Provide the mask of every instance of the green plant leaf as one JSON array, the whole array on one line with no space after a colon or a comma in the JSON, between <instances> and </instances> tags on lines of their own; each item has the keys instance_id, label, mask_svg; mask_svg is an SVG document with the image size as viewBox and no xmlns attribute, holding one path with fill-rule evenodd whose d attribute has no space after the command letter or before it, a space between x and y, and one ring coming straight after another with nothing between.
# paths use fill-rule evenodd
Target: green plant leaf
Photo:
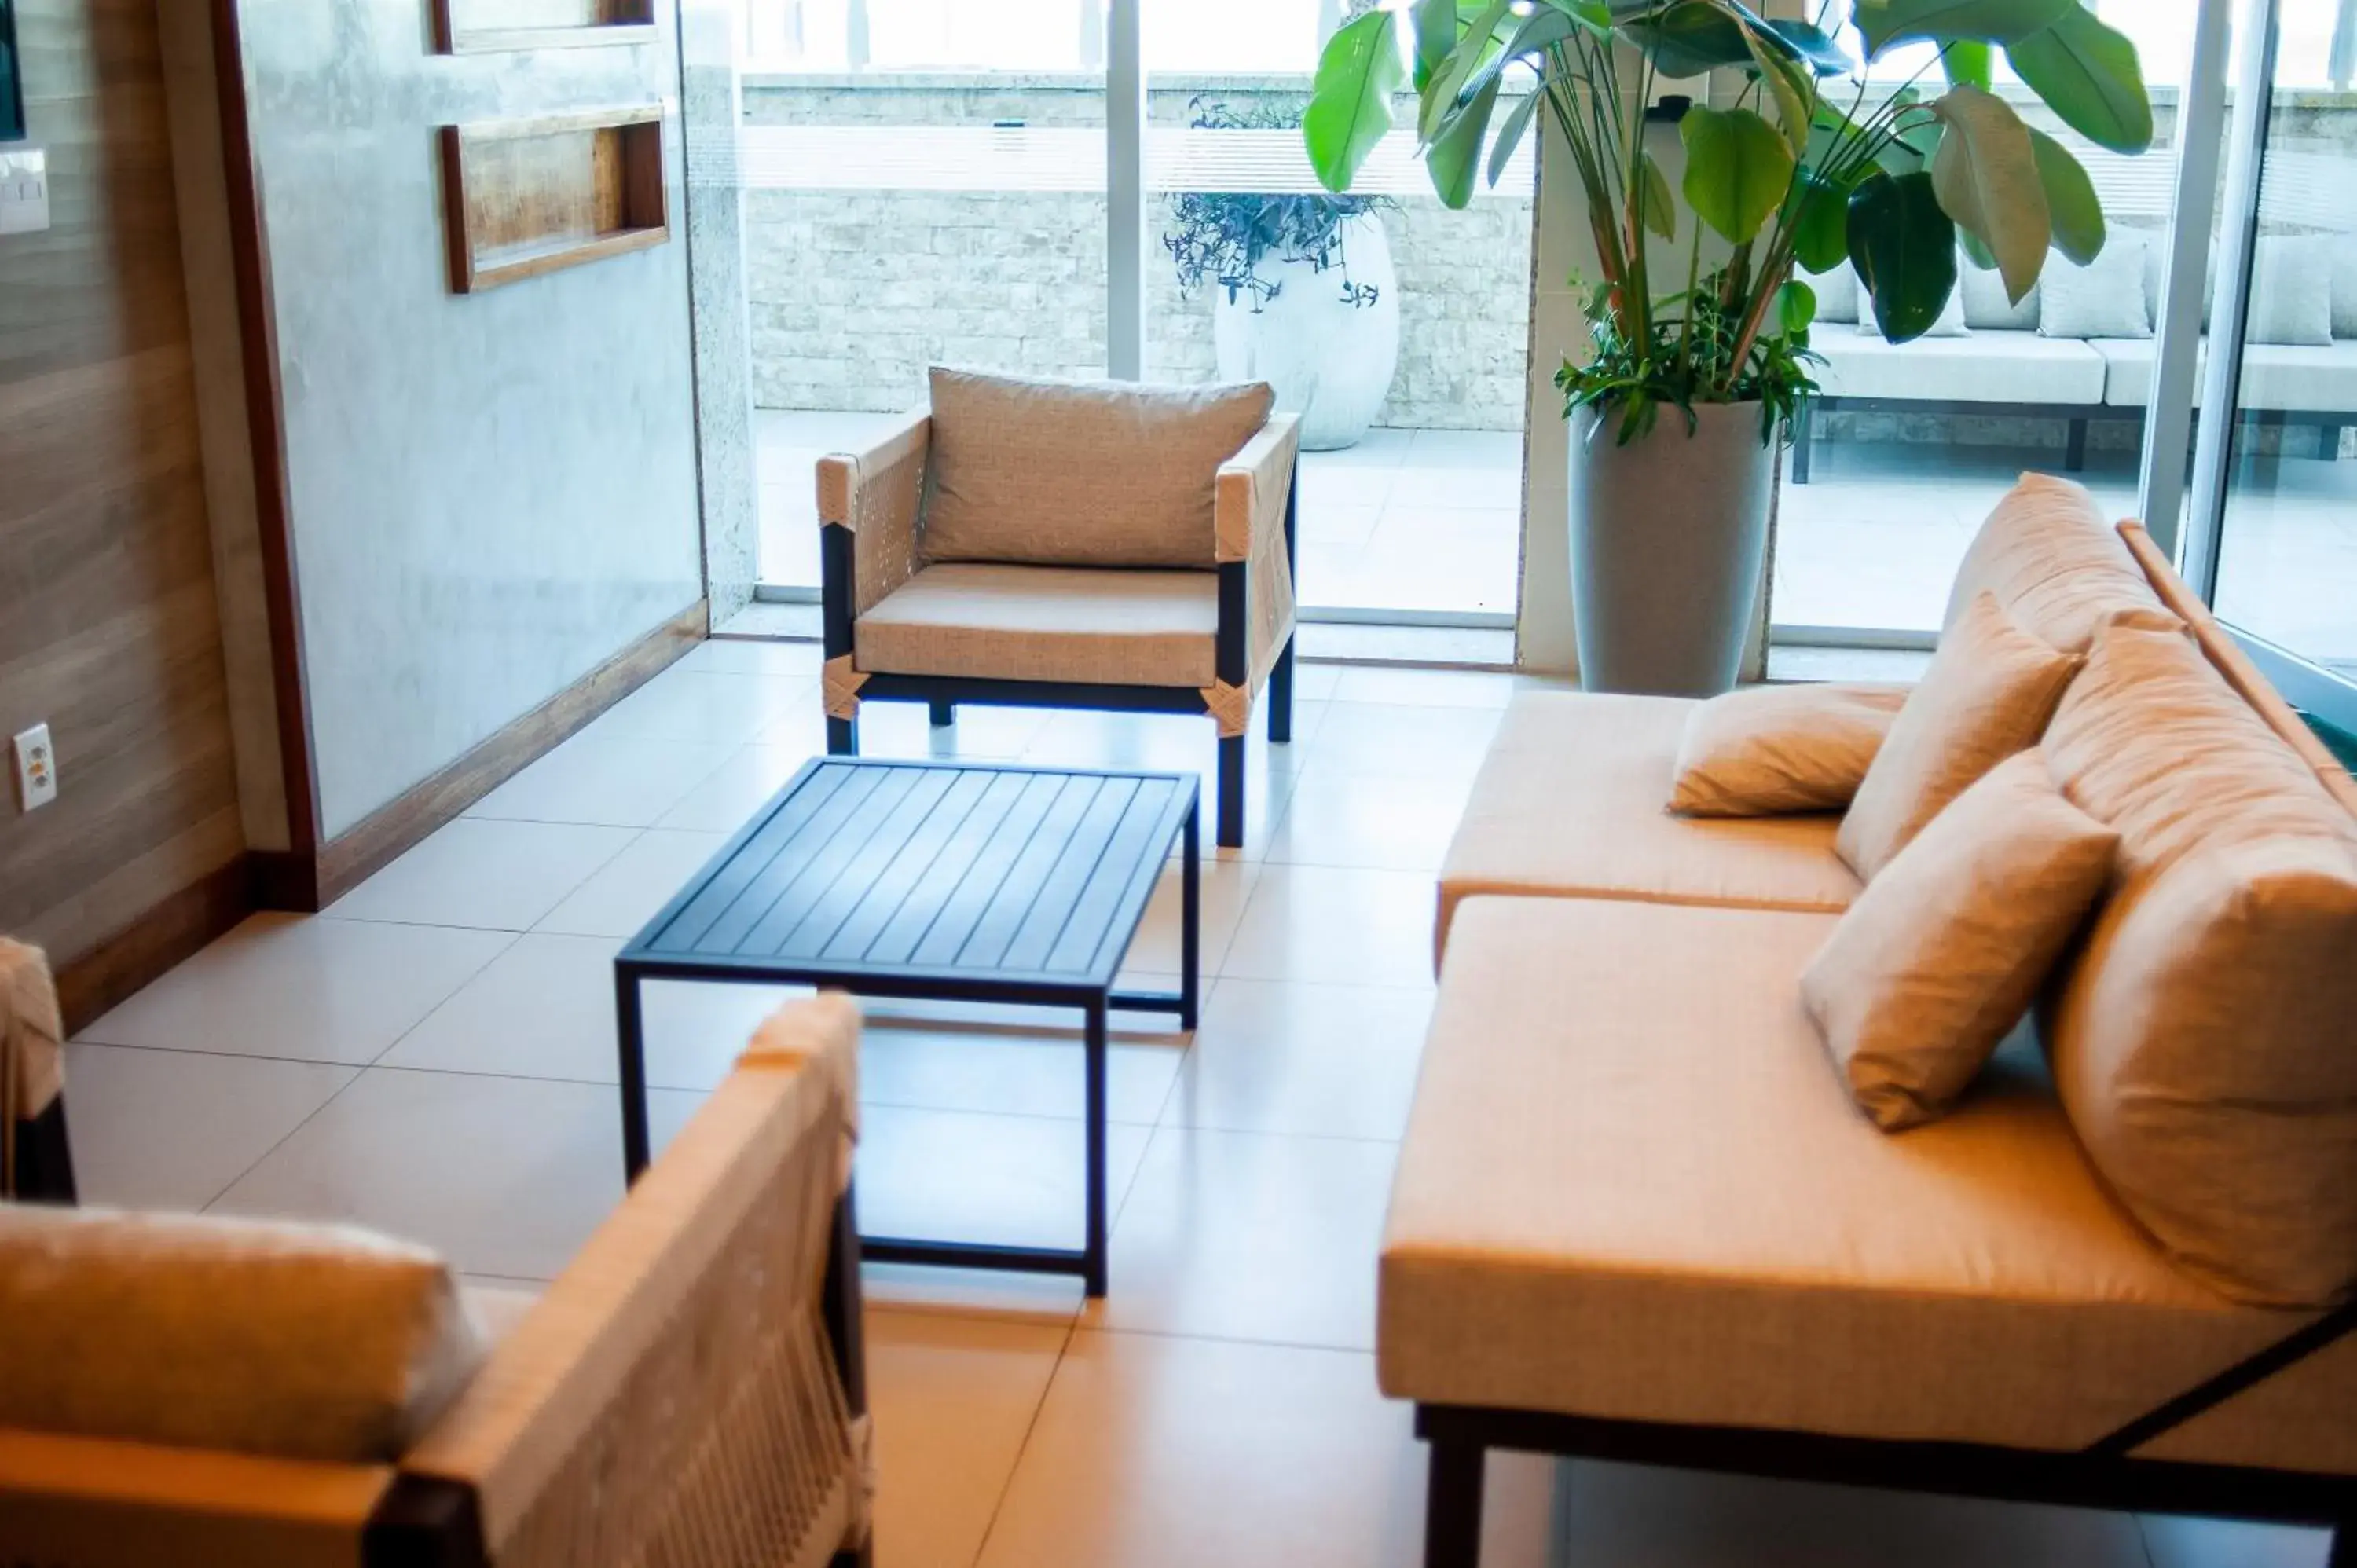
<instances>
[{"instance_id":1,"label":"green plant leaf","mask_svg":"<svg viewBox=\"0 0 2357 1568\"><path fill-rule=\"evenodd\" d=\"M1515 59L1537 53L1570 37L1580 24L1563 11L1544 7L1524 17L1502 47L1468 81L1466 93L1477 93L1493 81L1498 79Z\"/></svg>"},{"instance_id":2,"label":"green plant leaf","mask_svg":"<svg viewBox=\"0 0 2357 1568\"><path fill-rule=\"evenodd\" d=\"M1872 301L1878 327L1894 342L1910 341L1933 327L1957 281L1955 223L1941 207L1928 172L1894 176L1878 171L1861 181L1850 199L1847 225L1850 256Z\"/></svg>"},{"instance_id":3,"label":"green plant leaf","mask_svg":"<svg viewBox=\"0 0 2357 1568\"><path fill-rule=\"evenodd\" d=\"M1677 231L1677 210L1666 178L1651 152L1641 156L1641 211L1644 227L1663 240L1674 242Z\"/></svg>"},{"instance_id":4,"label":"green plant leaf","mask_svg":"<svg viewBox=\"0 0 2357 1568\"><path fill-rule=\"evenodd\" d=\"M1793 152L1782 134L1760 115L1749 110L1718 111L1698 104L1689 109L1679 126L1687 154L1683 192L1700 220L1738 246L1755 238L1767 218L1783 204L1796 171Z\"/></svg>"},{"instance_id":5,"label":"green plant leaf","mask_svg":"<svg viewBox=\"0 0 2357 1568\"><path fill-rule=\"evenodd\" d=\"M1943 68L1950 85L1971 85L1986 91L1994 87L1994 56L1990 44L1977 39L1957 39L1943 46L1941 55Z\"/></svg>"},{"instance_id":6,"label":"green plant leaf","mask_svg":"<svg viewBox=\"0 0 2357 1568\"><path fill-rule=\"evenodd\" d=\"M1532 91L1520 99L1501 125L1492 142L1487 170L1488 184L1496 186L1545 96L1544 88Z\"/></svg>"},{"instance_id":7,"label":"green plant leaf","mask_svg":"<svg viewBox=\"0 0 2357 1568\"><path fill-rule=\"evenodd\" d=\"M1818 303L1814 290L1803 281L1794 278L1787 281L1779 291L1776 303L1778 318L1782 330L1788 336L1805 332L1814 321Z\"/></svg>"},{"instance_id":8,"label":"green plant leaf","mask_svg":"<svg viewBox=\"0 0 2357 1568\"><path fill-rule=\"evenodd\" d=\"M1338 30L1321 55L1302 126L1308 156L1322 184L1330 191L1347 191L1365 158L1392 126L1391 99L1405 75L1394 41L1393 13L1370 12Z\"/></svg>"},{"instance_id":9,"label":"green plant leaf","mask_svg":"<svg viewBox=\"0 0 2357 1568\"><path fill-rule=\"evenodd\" d=\"M1443 126L1426 152L1426 167L1437 193L1445 205L1454 209L1462 209L1471 199L1487 132L1501 86L1501 77L1491 76Z\"/></svg>"},{"instance_id":10,"label":"green plant leaf","mask_svg":"<svg viewBox=\"0 0 2357 1568\"><path fill-rule=\"evenodd\" d=\"M1465 90L1473 74L1487 62L1498 43L1497 31L1513 17L1511 0L1491 0L1461 33L1454 48L1422 91L1418 137L1427 145L1437 137L1444 124L1460 107Z\"/></svg>"},{"instance_id":11,"label":"green plant leaf","mask_svg":"<svg viewBox=\"0 0 2357 1568\"><path fill-rule=\"evenodd\" d=\"M1414 32L1415 52L1412 83L1417 92L1422 93L1457 45L1458 34L1458 0L1416 0L1410 13Z\"/></svg>"},{"instance_id":12,"label":"green plant leaf","mask_svg":"<svg viewBox=\"0 0 2357 1568\"><path fill-rule=\"evenodd\" d=\"M2029 128L2006 102L1977 87L1958 85L1930 105L1946 129L1930 166L1932 180L1943 209L1964 229L1981 240L1995 258L2011 300L2018 304L2036 284L2052 237L2051 220Z\"/></svg>"},{"instance_id":13,"label":"green plant leaf","mask_svg":"<svg viewBox=\"0 0 2357 1568\"><path fill-rule=\"evenodd\" d=\"M1855 70L1855 61L1835 38L1810 22L1770 17L1763 25L1783 43L1793 56L1806 64L1820 76L1843 76Z\"/></svg>"},{"instance_id":14,"label":"green plant leaf","mask_svg":"<svg viewBox=\"0 0 2357 1568\"><path fill-rule=\"evenodd\" d=\"M2038 174L2044 189L2051 217L2054 243L2068 259L2083 266L2091 263L2101 252L2106 238L2106 220L2093 180L2076 157L2054 138L2033 128L2030 133Z\"/></svg>"},{"instance_id":15,"label":"green plant leaf","mask_svg":"<svg viewBox=\"0 0 2357 1568\"><path fill-rule=\"evenodd\" d=\"M1812 132L1812 85L1802 65L1772 46L1771 41L1746 27L1745 38L1754 62L1754 73L1763 84L1770 101L1776 106L1777 118L1796 159L1806 152Z\"/></svg>"},{"instance_id":16,"label":"green plant leaf","mask_svg":"<svg viewBox=\"0 0 2357 1568\"><path fill-rule=\"evenodd\" d=\"M1892 133L1892 138L1877 152L1875 161L1883 170L1895 176L1927 171L1943 138L1943 127L1937 120L1918 115Z\"/></svg>"},{"instance_id":17,"label":"green plant leaf","mask_svg":"<svg viewBox=\"0 0 2357 1568\"><path fill-rule=\"evenodd\" d=\"M1792 231L1795 258L1806 271L1821 274L1836 269L1848 256L1847 228L1849 188L1823 178L1813 171L1804 173L1796 194L1799 207Z\"/></svg>"},{"instance_id":18,"label":"green plant leaf","mask_svg":"<svg viewBox=\"0 0 2357 1568\"><path fill-rule=\"evenodd\" d=\"M2135 43L2075 4L2057 22L2042 31L2007 45L2007 59L2015 71L2068 126L2106 149L2133 155L2148 149L2155 133L2152 109Z\"/></svg>"},{"instance_id":19,"label":"green plant leaf","mask_svg":"<svg viewBox=\"0 0 2357 1568\"><path fill-rule=\"evenodd\" d=\"M1617 31L1646 54L1663 77L1676 79L1701 75L1712 70L1749 63L1750 54L1741 8L1721 0L1637 0L1612 7Z\"/></svg>"},{"instance_id":20,"label":"green plant leaf","mask_svg":"<svg viewBox=\"0 0 2357 1568\"><path fill-rule=\"evenodd\" d=\"M1965 38L2008 44L2049 27L2077 4L2077 0L1856 0L1854 17L1869 59L1893 42L1922 38L1940 40Z\"/></svg>"}]
</instances>

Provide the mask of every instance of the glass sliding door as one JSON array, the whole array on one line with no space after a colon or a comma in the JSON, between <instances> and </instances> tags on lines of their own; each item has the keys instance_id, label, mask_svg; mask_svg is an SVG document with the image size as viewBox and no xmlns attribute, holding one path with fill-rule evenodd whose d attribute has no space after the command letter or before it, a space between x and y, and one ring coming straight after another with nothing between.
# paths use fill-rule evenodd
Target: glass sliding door
<instances>
[{"instance_id":1,"label":"glass sliding door","mask_svg":"<svg viewBox=\"0 0 2357 1568\"><path fill-rule=\"evenodd\" d=\"M1102 377L1107 371L1105 0L748 0L742 62L744 111L739 140L762 515L759 579L766 589L814 590L818 577L813 468L819 456L856 445L925 396L925 369L939 362L1048 376Z\"/></svg>"}]
</instances>

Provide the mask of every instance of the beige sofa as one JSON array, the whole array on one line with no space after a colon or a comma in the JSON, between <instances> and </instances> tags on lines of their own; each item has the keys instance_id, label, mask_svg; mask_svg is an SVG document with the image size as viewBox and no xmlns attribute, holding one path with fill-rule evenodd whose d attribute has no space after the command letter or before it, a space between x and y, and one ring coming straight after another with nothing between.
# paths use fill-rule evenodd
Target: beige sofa
<instances>
[{"instance_id":1,"label":"beige sofa","mask_svg":"<svg viewBox=\"0 0 2357 1568\"><path fill-rule=\"evenodd\" d=\"M782 1012L544 1294L459 1290L433 1254L361 1232L0 1208L0 1562L64 1568L287 1568L314 1564L529 1568L630 1563L851 1568L868 1561L866 1444L855 1232L847 1191L857 1043L856 1007L837 996ZM105 1367L64 1347L127 1339ZM482 1357L446 1356L452 1335Z\"/></svg>"},{"instance_id":2,"label":"beige sofa","mask_svg":"<svg viewBox=\"0 0 2357 1568\"><path fill-rule=\"evenodd\" d=\"M1688 821L1664 812L1685 701L1528 693L1511 708L1440 878L1440 993L1380 1261L1379 1373L1385 1393L1415 1402L1432 1458L1428 1565L1475 1563L1483 1454L1497 1447L2110 1507L2339 1523L2338 1568L2357 1559L2357 1312L2281 1311L2237 1304L2174 1266L2091 1169L2032 1038L2011 1040L1965 1104L1943 1121L1894 1138L1851 1106L1797 997L1797 978L1861 886L1834 849L1837 818ZM2115 609L2190 627L2217 670L2352 812L2357 788L2213 624L2133 524L2115 535L2077 487L2043 480L2038 494ZM2087 642L2085 593L2066 611L2050 582L1979 582L2057 647Z\"/></svg>"}]
</instances>

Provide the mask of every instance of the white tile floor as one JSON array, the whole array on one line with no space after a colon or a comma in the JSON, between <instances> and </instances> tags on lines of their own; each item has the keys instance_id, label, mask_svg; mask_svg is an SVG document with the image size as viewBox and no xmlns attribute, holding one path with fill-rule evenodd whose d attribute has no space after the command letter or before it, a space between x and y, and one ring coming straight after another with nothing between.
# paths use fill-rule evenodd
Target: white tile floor
<instances>
[{"instance_id":1,"label":"white tile floor","mask_svg":"<svg viewBox=\"0 0 2357 1568\"><path fill-rule=\"evenodd\" d=\"M1378 1397L1372 1358L1375 1243L1430 1004L1431 870L1513 677L1309 666L1293 746L1252 751L1253 844L1210 872L1203 1026L1190 1040L1158 1020L1122 1020L1112 1074L1113 1294L1085 1310L1072 1283L905 1268L868 1269L869 1341L883 1477L879 1541L884 1568L1240 1568L1413 1563L1421 1523L1421 1468L1406 1411ZM93 1201L353 1219L438 1245L470 1276L531 1282L551 1278L621 1194L609 957L710 848L810 752L818 734L814 653L808 647L713 642L318 918L258 918L86 1030L71 1047L70 1099L83 1179ZM2316 1536L1501 1458L1492 1466L1490 1568L1953 1565L2153 1568L2308 1568L2323 1561ZM878 1021L865 1044L861 1204L871 1227L988 1240L1072 1242L1080 1211L1079 1043L1062 1019L911 1007ZM873 750L1208 768L1211 736L1201 721L971 712L937 736L915 708L871 704L866 735ZM658 1138L677 1130L778 993L663 984L650 993L650 1058ZM1153 910L1134 961L1142 972L1175 966L1175 897Z\"/></svg>"}]
</instances>

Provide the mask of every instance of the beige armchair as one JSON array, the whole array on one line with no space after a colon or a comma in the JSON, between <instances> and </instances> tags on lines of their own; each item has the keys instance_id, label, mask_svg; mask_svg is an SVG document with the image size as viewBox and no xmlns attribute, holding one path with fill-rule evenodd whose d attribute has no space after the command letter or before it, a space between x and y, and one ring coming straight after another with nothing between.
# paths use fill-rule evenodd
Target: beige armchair
<instances>
[{"instance_id":1,"label":"beige armchair","mask_svg":"<svg viewBox=\"0 0 2357 1568\"><path fill-rule=\"evenodd\" d=\"M958 703L1197 713L1213 718L1219 733L1218 843L1234 848L1244 842L1244 745L1254 703L1265 686L1271 741L1291 739L1297 416L1274 413L1265 385L1187 388L1030 381L935 369L929 406L909 413L863 453L831 456L818 465L830 751L856 755L862 701L926 701L937 725L952 723Z\"/></svg>"},{"instance_id":2,"label":"beige armchair","mask_svg":"<svg viewBox=\"0 0 2357 1568\"><path fill-rule=\"evenodd\" d=\"M0 1560L74 1568L269 1568L296 1564L524 1568L657 1562L686 1568L813 1568L866 1562L867 1489L856 1241L847 1183L855 1090L857 1010L844 998L823 998L773 1019L729 1077L544 1294L528 1306L416 1440L390 1463L345 1463L78 1435L0 1424ZM57 1402L81 1418L105 1402L83 1391Z\"/></svg>"}]
</instances>

